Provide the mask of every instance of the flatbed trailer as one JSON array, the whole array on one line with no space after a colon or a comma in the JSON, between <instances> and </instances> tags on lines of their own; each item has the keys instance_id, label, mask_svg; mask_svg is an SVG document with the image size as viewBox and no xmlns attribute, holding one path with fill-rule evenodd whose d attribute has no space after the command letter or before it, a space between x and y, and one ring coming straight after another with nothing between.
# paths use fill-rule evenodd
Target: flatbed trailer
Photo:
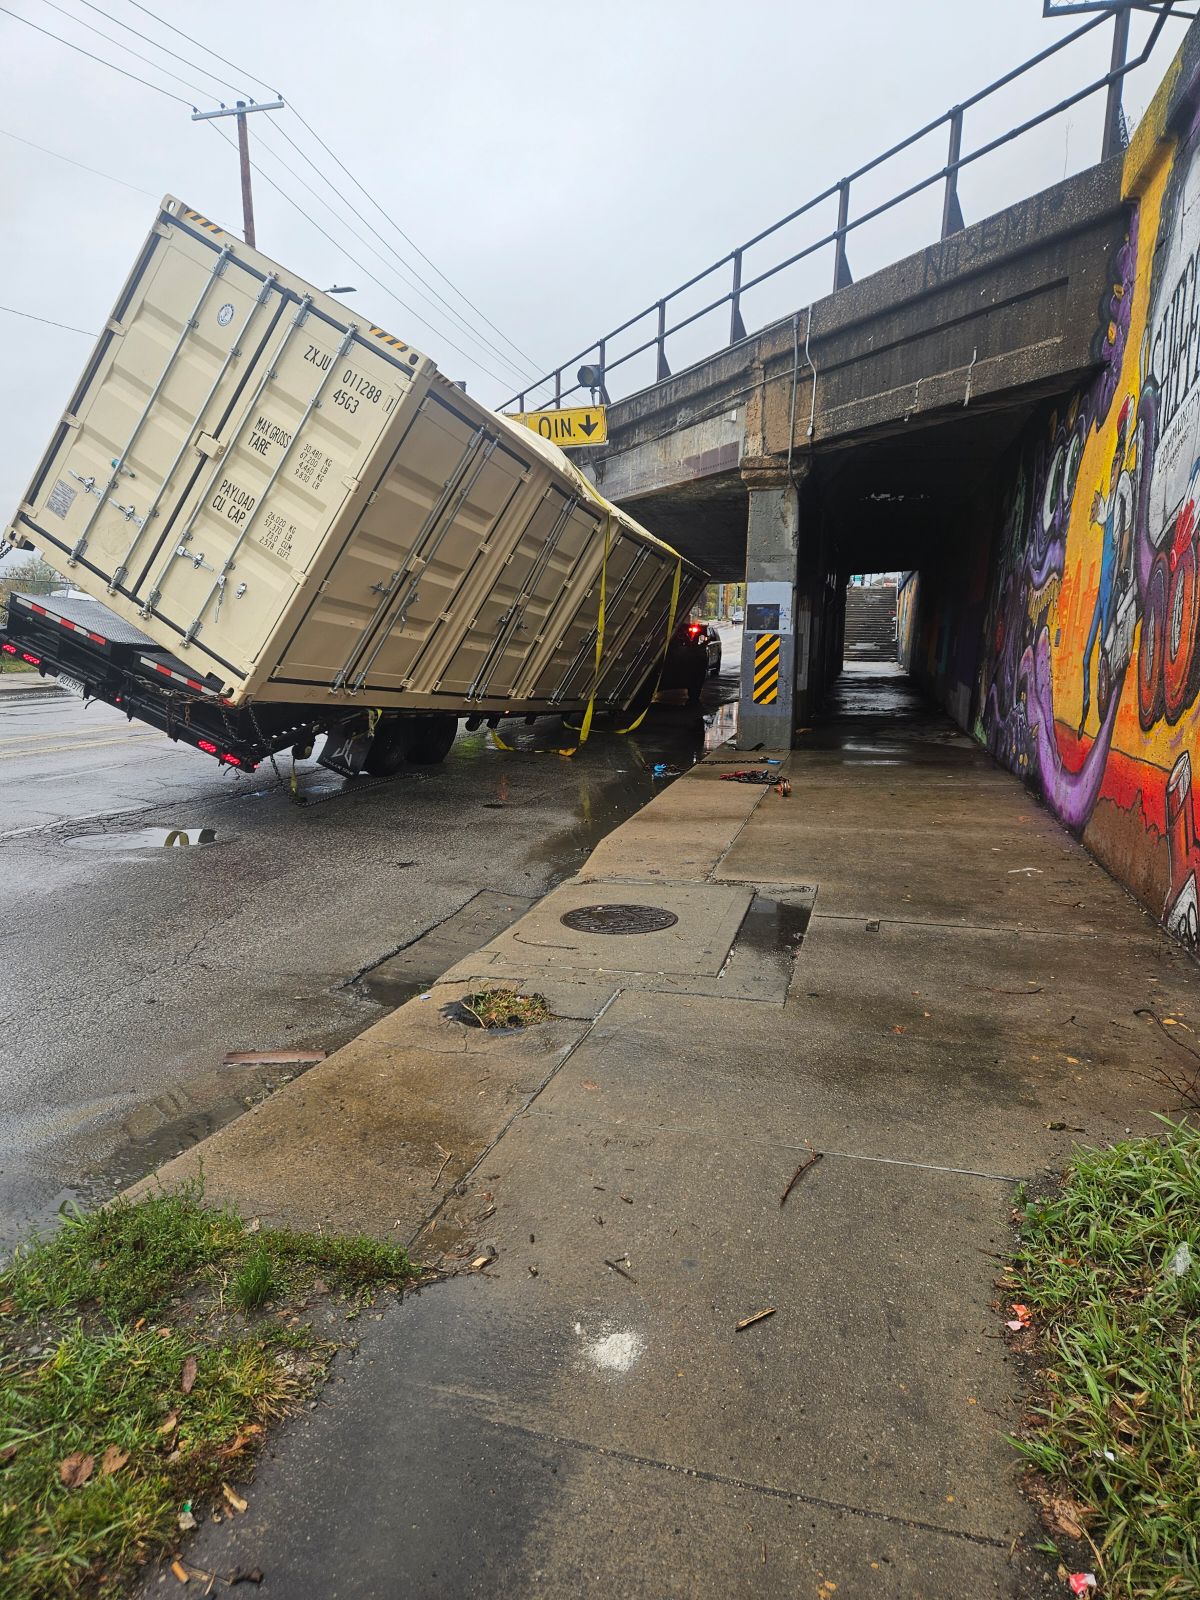
<instances>
[{"instance_id":1,"label":"flatbed trailer","mask_svg":"<svg viewBox=\"0 0 1200 1600\"><path fill-rule=\"evenodd\" d=\"M441 760L464 717L475 723L576 712L627 713L652 687L676 619L686 615L705 575L602 496L555 445L466 395L405 341L366 321L173 197L166 197L5 536L16 547L36 550L88 598L13 598L0 648L231 765L252 767L280 748L306 753L324 732L323 763L342 771L387 774L406 760Z\"/></svg>"}]
</instances>

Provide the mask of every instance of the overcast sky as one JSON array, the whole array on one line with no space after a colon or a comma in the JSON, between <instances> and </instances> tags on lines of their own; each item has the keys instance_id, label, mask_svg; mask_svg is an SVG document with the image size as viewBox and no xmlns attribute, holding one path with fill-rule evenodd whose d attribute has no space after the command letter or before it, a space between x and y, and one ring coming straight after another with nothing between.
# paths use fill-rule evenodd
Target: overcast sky
<instances>
[{"instance_id":1,"label":"overcast sky","mask_svg":"<svg viewBox=\"0 0 1200 1600\"><path fill-rule=\"evenodd\" d=\"M94 331L101 327L165 191L236 231L242 222L235 155L209 124L191 122L190 108L275 89L300 112L386 212L479 311L459 297L331 162L289 110L253 118L254 157L296 203L255 178L258 247L318 286L355 285L347 305L431 354L445 372L494 405L849 171L1067 32L1081 19L1042 20L1040 0L660 0L551 5L536 0L319 0L256 8L240 0L148 0L150 14L125 0L5 0L11 12L82 47L84 55L0 13L6 91L0 110L2 234L0 305ZM0 516L8 521L89 350L89 339L0 311L6 354L0 386ZM1099 156L1100 96L964 174L961 201L969 222L1091 163ZM1106 71L1112 31L1108 23L966 120L964 152ZM853 236L848 254L856 277L930 241L941 214L935 191ZM827 291L833 265L828 251L747 299L746 324L753 328ZM944 132L856 189L864 209L943 162ZM747 274L801 248L834 220L829 207L747 259ZM1153 64L1131 82L1125 101L1133 119L1150 97L1184 28L1171 22ZM727 310L673 342L676 368L716 347L727 333ZM181 96L182 104L97 64L92 53ZM336 182L336 195L280 136L286 133ZM423 287L405 286L400 275L423 278L457 310L457 320ZM616 388L640 387L653 373L632 363ZM225 66L166 27L169 23L237 65ZM695 292L713 299L729 286L723 276ZM1134 16L1135 49L1149 24ZM165 56L134 29L185 58ZM462 320L501 353L464 333ZM334 215L302 183L331 200Z\"/></svg>"}]
</instances>

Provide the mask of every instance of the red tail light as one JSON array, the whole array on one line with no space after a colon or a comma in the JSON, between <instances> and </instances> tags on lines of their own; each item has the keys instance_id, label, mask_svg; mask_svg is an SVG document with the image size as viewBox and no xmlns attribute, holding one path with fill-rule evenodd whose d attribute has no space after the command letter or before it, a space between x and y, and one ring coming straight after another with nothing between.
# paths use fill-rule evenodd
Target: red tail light
<instances>
[{"instance_id":1,"label":"red tail light","mask_svg":"<svg viewBox=\"0 0 1200 1600\"><path fill-rule=\"evenodd\" d=\"M27 652L22 652L22 659L28 664L37 667L41 665L41 658Z\"/></svg>"},{"instance_id":2,"label":"red tail light","mask_svg":"<svg viewBox=\"0 0 1200 1600\"><path fill-rule=\"evenodd\" d=\"M14 655L18 654L17 647L10 643L6 642L2 645L0 645L0 649L9 654Z\"/></svg>"},{"instance_id":3,"label":"red tail light","mask_svg":"<svg viewBox=\"0 0 1200 1600\"><path fill-rule=\"evenodd\" d=\"M218 755L218 747L215 743L202 739L197 741L199 749L214 756Z\"/></svg>"},{"instance_id":4,"label":"red tail light","mask_svg":"<svg viewBox=\"0 0 1200 1600\"><path fill-rule=\"evenodd\" d=\"M704 630L703 625L698 623L693 623L688 625L688 633L694 639L700 637Z\"/></svg>"}]
</instances>

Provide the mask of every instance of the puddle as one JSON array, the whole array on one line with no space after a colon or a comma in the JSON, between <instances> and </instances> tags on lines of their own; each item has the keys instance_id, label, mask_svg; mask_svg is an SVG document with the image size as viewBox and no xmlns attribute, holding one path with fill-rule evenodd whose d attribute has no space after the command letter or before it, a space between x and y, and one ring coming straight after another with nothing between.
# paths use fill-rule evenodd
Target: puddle
<instances>
[{"instance_id":1,"label":"puddle","mask_svg":"<svg viewBox=\"0 0 1200 1600\"><path fill-rule=\"evenodd\" d=\"M815 887L794 890L796 897L805 896L804 904L795 904L756 893L744 918L734 946L746 948L761 954L795 953L801 947L814 907L816 891Z\"/></svg>"},{"instance_id":2,"label":"puddle","mask_svg":"<svg viewBox=\"0 0 1200 1600\"><path fill-rule=\"evenodd\" d=\"M212 1097L199 1098L206 1085L193 1081L138 1108L123 1121L124 1140L105 1162L82 1180L77 1191L84 1204L98 1204L117 1190L125 1188L214 1133L309 1069L295 1063L284 1066L233 1069L237 1083ZM224 1076L228 1079L231 1069L224 1068Z\"/></svg>"},{"instance_id":3,"label":"puddle","mask_svg":"<svg viewBox=\"0 0 1200 1600\"><path fill-rule=\"evenodd\" d=\"M209 846L218 843L216 831L212 827L186 826L168 829L160 828L147 828L122 832L106 832L81 835L65 840L68 847L116 854L122 854L133 851L176 849L198 846Z\"/></svg>"}]
</instances>

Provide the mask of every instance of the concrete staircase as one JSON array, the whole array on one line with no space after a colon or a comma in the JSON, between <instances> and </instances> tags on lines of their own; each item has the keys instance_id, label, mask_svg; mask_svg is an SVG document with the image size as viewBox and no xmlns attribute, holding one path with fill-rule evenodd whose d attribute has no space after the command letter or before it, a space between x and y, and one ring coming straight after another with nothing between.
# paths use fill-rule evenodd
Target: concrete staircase
<instances>
[{"instance_id":1,"label":"concrete staircase","mask_svg":"<svg viewBox=\"0 0 1200 1600\"><path fill-rule=\"evenodd\" d=\"M864 587L852 586L846 590L845 634L844 657L846 661L894 661L896 657L896 587L891 583Z\"/></svg>"}]
</instances>

